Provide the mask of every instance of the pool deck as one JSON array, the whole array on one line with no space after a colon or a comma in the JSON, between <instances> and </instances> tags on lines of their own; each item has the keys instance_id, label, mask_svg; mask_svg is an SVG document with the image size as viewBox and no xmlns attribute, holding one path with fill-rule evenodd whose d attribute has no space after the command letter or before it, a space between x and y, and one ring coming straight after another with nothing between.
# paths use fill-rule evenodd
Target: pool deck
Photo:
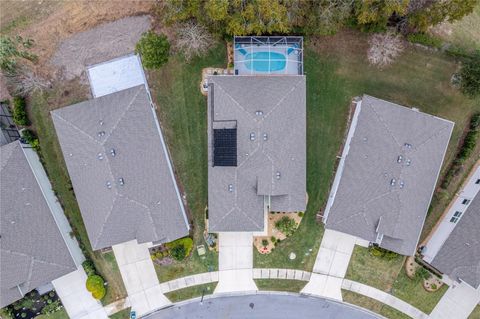
<instances>
[{"instance_id":1,"label":"pool deck","mask_svg":"<svg viewBox=\"0 0 480 319\"><path fill-rule=\"evenodd\" d=\"M235 62L234 69L238 71L238 75L276 75L274 74L283 75L296 75L301 74L299 70L299 65L302 61L299 61L299 51L296 49L290 49L292 46L280 46L274 47L266 45L253 46L247 45L242 45L234 49L234 60ZM286 57L286 66L281 70L268 71L264 72L248 68L246 61L252 61L246 58L248 54L260 53L258 52L271 52L280 54ZM268 61L268 59L264 60L257 60L255 61ZM271 60L275 62L275 59Z\"/></svg>"}]
</instances>

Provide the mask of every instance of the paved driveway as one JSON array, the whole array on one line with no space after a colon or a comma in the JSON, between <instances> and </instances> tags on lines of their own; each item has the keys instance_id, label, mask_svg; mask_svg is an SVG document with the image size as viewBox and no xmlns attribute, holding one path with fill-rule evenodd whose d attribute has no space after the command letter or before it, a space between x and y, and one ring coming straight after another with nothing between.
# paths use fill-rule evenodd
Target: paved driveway
<instances>
[{"instance_id":1,"label":"paved driveway","mask_svg":"<svg viewBox=\"0 0 480 319\"><path fill-rule=\"evenodd\" d=\"M255 291L257 288L253 280L253 234L242 232L224 232L219 234L219 282L215 290L215 293L244 291Z\"/></svg>"},{"instance_id":2,"label":"paved driveway","mask_svg":"<svg viewBox=\"0 0 480 319\"><path fill-rule=\"evenodd\" d=\"M376 319L381 317L366 310L342 303L322 298L301 296L294 294L271 293L267 294L259 294L236 296L215 296L205 299L201 304L199 299L179 304L169 308L163 309L146 317L149 319L202 319L206 318L213 319L225 319L223 318L236 319L244 318L253 319L301 319L317 318L326 319Z\"/></svg>"},{"instance_id":3,"label":"paved driveway","mask_svg":"<svg viewBox=\"0 0 480 319\"><path fill-rule=\"evenodd\" d=\"M117 261L128 296L129 302L133 310L140 316L170 304L172 303L164 296L150 256L147 244L138 244L136 240L112 246Z\"/></svg>"},{"instance_id":4,"label":"paved driveway","mask_svg":"<svg viewBox=\"0 0 480 319\"><path fill-rule=\"evenodd\" d=\"M55 280L52 283L68 314L70 319L106 319L107 315L101 303L93 298L90 292L87 291L85 287L87 276L82 267L80 269Z\"/></svg>"},{"instance_id":5,"label":"paved driveway","mask_svg":"<svg viewBox=\"0 0 480 319\"><path fill-rule=\"evenodd\" d=\"M342 300L341 291L342 281L345 276L354 246L357 242L357 238L347 234L332 230L326 229L321 244L313 269L309 283L303 288L302 293L312 294Z\"/></svg>"},{"instance_id":6,"label":"paved driveway","mask_svg":"<svg viewBox=\"0 0 480 319\"><path fill-rule=\"evenodd\" d=\"M480 287L476 289L476 290L467 284L463 283L460 284L456 283L450 287L436 306L430 315L430 319L462 319L467 318L474 309L480 303Z\"/></svg>"}]
</instances>

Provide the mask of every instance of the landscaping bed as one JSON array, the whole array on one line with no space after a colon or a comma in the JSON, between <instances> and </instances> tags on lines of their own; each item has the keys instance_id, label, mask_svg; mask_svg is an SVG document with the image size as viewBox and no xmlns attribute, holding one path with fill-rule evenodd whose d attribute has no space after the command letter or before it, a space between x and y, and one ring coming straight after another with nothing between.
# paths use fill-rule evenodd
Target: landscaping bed
<instances>
[{"instance_id":1,"label":"landscaping bed","mask_svg":"<svg viewBox=\"0 0 480 319\"><path fill-rule=\"evenodd\" d=\"M57 312L63 312L63 306L60 299L57 295L54 290L48 292L42 295L40 295L35 289L25 295L23 298L17 301L6 307L5 311L14 319L31 319L37 317L41 315L49 316L53 316Z\"/></svg>"}]
</instances>

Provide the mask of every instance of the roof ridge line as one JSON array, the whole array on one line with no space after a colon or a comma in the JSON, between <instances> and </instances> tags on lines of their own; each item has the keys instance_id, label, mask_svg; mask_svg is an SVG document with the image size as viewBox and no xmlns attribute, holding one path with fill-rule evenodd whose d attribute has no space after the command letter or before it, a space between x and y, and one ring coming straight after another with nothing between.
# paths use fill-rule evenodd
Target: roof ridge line
<instances>
[{"instance_id":1,"label":"roof ridge line","mask_svg":"<svg viewBox=\"0 0 480 319\"><path fill-rule=\"evenodd\" d=\"M265 115L263 120L265 120L271 113L275 111L278 107L291 93L297 89L299 84L302 81L298 80L297 79L297 83L295 83L295 85L291 87L289 91L282 97L280 99L274 107Z\"/></svg>"},{"instance_id":2,"label":"roof ridge line","mask_svg":"<svg viewBox=\"0 0 480 319\"><path fill-rule=\"evenodd\" d=\"M99 233L97 234L95 242L93 246L96 247L100 238L102 237L105 226L111 214L112 214L113 208L118 197L118 191L117 194L115 196L110 209L102 224L102 228L101 228ZM115 190L116 192L116 189Z\"/></svg>"},{"instance_id":3,"label":"roof ridge line","mask_svg":"<svg viewBox=\"0 0 480 319\"><path fill-rule=\"evenodd\" d=\"M394 141L397 145L397 146L401 147L402 146L401 143L399 143L392 132L389 128L385 121L378 113L374 108L373 105L373 103L368 103L370 104L367 104L375 115L380 123L382 124L385 129L389 134L389 135Z\"/></svg>"},{"instance_id":4,"label":"roof ridge line","mask_svg":"<svg viewBox=\"0 0 480 319\"><path fill-rule=\"evenodd\" d=\"M147 210L147 214L153 226L154 225L155 225L150 208L150 207L135 200L127 196L121 195L121 196L126 198L129 201L135 204L143 207ZM156 227L153 227L154 233L156 238L159 238L159 236L157 232Z\"/></svg>"},{"instance_id":5,"label":"roof ridge line","mask_svg":"<svg viewBox=\"0 0 480 319\"><path fill-rule=\"evenodd\" d=\"M89 138L91 140L98 144L98 145L103 146L102 143L93 138L93 137L69 121L60 116L54 112L52 112L52 116L54 116L60 120L61 120L73 128Z\"/></svg>"}]
</instances>

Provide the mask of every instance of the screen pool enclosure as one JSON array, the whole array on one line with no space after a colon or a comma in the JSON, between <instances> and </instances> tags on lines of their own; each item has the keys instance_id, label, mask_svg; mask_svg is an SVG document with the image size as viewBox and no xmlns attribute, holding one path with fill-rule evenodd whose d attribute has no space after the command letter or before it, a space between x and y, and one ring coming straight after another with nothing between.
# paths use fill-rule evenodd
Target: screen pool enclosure
<instances>
[{"instance_id":1,"label":"screen pool enclosure","mask_svg":"<svg viewBox=\"0 0 480 319\"><path fill-rule=\"evenodd\" d=\"M293 75L303 75L303 38L294 36L266 36L254 37L250 36L246 37L241 37L235 37L233 45L234 51L234 69L236 75L253 75L270 74Z\"/></svg>"}]
</instances>

